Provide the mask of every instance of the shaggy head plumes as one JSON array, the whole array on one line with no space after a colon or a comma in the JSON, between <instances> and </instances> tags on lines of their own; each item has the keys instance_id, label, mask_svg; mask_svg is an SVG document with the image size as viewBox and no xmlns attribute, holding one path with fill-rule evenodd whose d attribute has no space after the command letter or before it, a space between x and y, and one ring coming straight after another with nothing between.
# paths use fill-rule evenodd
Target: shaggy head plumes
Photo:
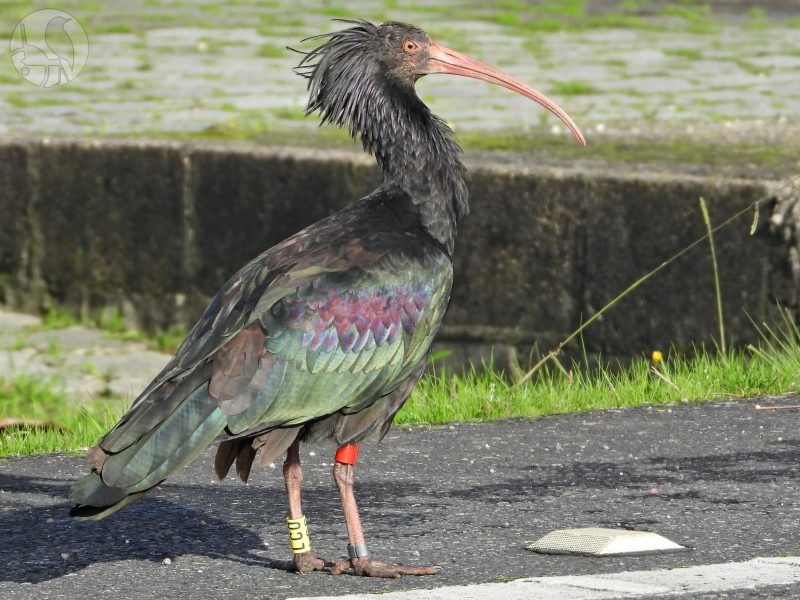
<instances>
[{"instance_id":1,"label":"shaggy head plumes","mask_svg":"<svg viewBox=\"0 0 800 600\"><path fill-rule=\"evenodd\" d=\"M414 103L423 106L414 93L414 82L427 72L428 63L427 47L431 40L423 30L410 24L389 22L378 25L362 20L343 22L352 23L353 27L343 30L306 39L329 39L318 47L304 54L295 71L308 79L309 99L306 112L310 114L318 110L322 121L346 127L353 137L369 128L368 120L379 120L388 114L387 102L390 96L393 103Z\"/></svg>"}]
</instances>

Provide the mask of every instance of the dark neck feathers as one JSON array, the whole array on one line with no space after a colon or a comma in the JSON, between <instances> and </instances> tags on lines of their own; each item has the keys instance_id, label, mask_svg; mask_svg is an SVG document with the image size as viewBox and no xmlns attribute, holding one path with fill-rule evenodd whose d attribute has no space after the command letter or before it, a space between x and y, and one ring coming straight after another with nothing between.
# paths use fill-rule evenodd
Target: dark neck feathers
<instances>
[{"instance_id":1,"label":"dark neck feathers","mask_svg":"<svg viewBox=\"0 0 800 600\"><path fill-rule=\"evenodd\" d=\"M419 213L423 225L431 235L452 251L459 221L468 211L468 194L464 178L466 170L461 161L461 150L453 138L453 131L419 99L413 87L387 77L370 55L367 45L375 25L359 22L359 26L330 35L330 40L307 54L299 65L302 74L309 78L310 95L307 112L319 111L322 119L347 128L353 137L360 136L365 151L374 155L384 175L384 186L398 187L408 194Z\"/></svg>"}]
</instances>

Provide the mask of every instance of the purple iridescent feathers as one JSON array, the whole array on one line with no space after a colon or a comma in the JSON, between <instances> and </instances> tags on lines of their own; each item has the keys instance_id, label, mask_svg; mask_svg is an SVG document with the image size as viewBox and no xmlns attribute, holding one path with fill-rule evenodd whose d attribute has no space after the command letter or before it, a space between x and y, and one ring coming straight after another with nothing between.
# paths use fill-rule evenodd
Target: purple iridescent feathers
<instances>
[{"instance_id":1,"label":"purple iridescent feathers","mask_svg":"<svg viewBox=\"0 0 800 600\"><path fill-rule=\"evenodd\" d=\"M272 309L273 317L284 323L287 328L300 334L300 346L309 351L327 353L333 351L337 346L344 352L358 352L388 343L394 343L401 333L411 336L419 322L420 314L430 309L431 284L416 283L412 285L398 285L352 290L343 290L332 286L318 290L313 298L295 297L286 298Z\"/></svg>"}]
</instances>

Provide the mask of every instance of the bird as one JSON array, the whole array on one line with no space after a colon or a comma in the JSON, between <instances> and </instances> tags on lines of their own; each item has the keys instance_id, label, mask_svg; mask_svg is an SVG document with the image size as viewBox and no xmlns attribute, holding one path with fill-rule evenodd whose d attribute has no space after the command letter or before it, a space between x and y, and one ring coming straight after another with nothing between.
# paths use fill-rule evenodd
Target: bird
<instances>
[{"instance_id":1,"label":"bird","mask_svg":"<svg viewBox=\"0 0 800 600\"><path fill-rule=\"evenodd\" d=\"M75 62L75 52L74 43L69 33L65 27L72 19L57 15L50 19L46 26L44 37L45 44L49 52L59 60L59 68L57 85L68 82L72 78ZM61 74L63 73L65 79L62 83Z\"/></svg>"},{"instance_id":2,"label":"bird","mask_svg":"<svg viewBox=\"0 0 800 600\"><path fill-rule=\"evenodd\" d=\"M508 88L544 106L563 121L583 146L586 139L565 111L539 91L489 65L440 44L419 27L407 23L348 20L344 29L310 38L319 45L303 54L296 71L308 80L307 116L317 112L322 122L344 127L376 160L384 179L374 191L263 252L242 268L218 291L167 365L135 400L129 410L89 453L91 472L72 486L70 515L77 520L99 520L134 502L218 441L214 465L217 477L224 478L233 464L245 483L256 458L266 466L285 454L283 472L288 499L287 529L293 558L281 567L301 573L320 571L378 577L436 574L437 565L412 566L378 561L368 550L354 494L355 465L362 440L374 434L382 438L425 370L430 347L447 310L453 278L453 255L458 225L469 209L462 152L451 128L428 108L416 94L415 81L428 74L450 74L482 80ZM329 440L336 444L333 473L348 533L347 555L335 560L318 557L311 548L306 518L302 511L300 444Z\"/></svg>"}]
</instances>

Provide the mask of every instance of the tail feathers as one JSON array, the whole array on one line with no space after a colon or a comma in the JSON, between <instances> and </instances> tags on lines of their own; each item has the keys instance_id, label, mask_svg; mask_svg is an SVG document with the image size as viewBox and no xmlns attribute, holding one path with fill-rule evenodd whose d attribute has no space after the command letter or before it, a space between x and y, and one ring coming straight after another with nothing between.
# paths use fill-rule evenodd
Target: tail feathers
<instances>
[{"instance_id":1,"label":"tail feathers","mask_svg":"<svg viewBox=\"0 0 800 600\"><path fill-rule=\"evenodd\" d=\"M130 494L119 488L114 488L106 485L98 473L93 472L76 483L72 488L69 498L77 504L70 509L70 517L79 521L90 520L94 521L102 519L114 513L137 500L153 488L148 489Z\"/></svg>"},{"instance_id":2,"label":"tail feathers","mask_svg":"<svg viewBox=\"0 0 800 600\"><path fill-rule=\"evenodd\" d=\"M237 473L242 481L246 483L249 475L253 460L256 454L257 450L253 447L251 438L244 438L224 441L219 444L215 458L215 472L219 480L225 479L232 465L235 460Z\"/></svg>"},{"instance_id":3,"label":"tail feathers","mask_svg":"<svg viewBox=\"0 0 800 600\"><path fill-rule=\"evenodd\" d=\"M113 453L119 452L130 446L164 421L180 407L187 397L209 380L212 368L210 363L206 363L177 383L167 382L144 398L140 398L118 424L101 440L101 446L107 451Z\"/></svg>"},{"instance_id":4,"label":"tail feathers","mask_svg":"<svg viewBox=\"0 0 800 600\"><path fill-rule=\"evenodd\" d=\"M260 451L260 465L265 466L271 463L287 450L300 432L301 426L287 428L277 428L253 438L249 437L226 440L219 444L215 460L215 472L220 480L224 479L235 460L237 473L246 484L256 454Z\"/></svg>"},{"instance_id":5,"label":"tail feathers","mask_svg":"<svg viewBox=\"0 0 800 600\"><path fill-rule=\"evenodd\" d=\"M207 384L195 390L150 431L126 448L116 453L106 451L102 445L93 453L94 471L73 486L71 497L77 504L70 513L74 518L95 520L102 519L138 499L173 473L190 463L202 453L225 428L227 416L218 408L216 400L208 394Z\"/></svg>"},{"instance_id":6,"label":"tail feathers","mask_svg":"<svg viewBox=\"0 0 800 600\"><path fill-rule=\"evenodd\" d=\"M168 416L149 433L127 448L106 458L101 471L103 482L112 487L125 489L130 493L150 488L190 462L202 453L225 428L227 417L218 407L216 400L208 394L207 385L196 390L178 406L174 412Z\"/></svg>"},{"instance_id":7,"label":"tail feathers","mask_svg":"<svg viewBox=\"0 0 800 600\"><path fill-rule=\"evenodd\" d=\"M97 472L92 472L72 486L70 493L70 499L78 504L86 504L94 506L107 506L116 503L127 495L126 491L119 488L113 488L105 484L100 476Z\"/></svg>"},{"instance_id":8,"label":"tail feathers","mask_svg":"<svg viewBox=\"0 0 800 600\"><path fill-rule=\"evenodd\" d=\"M247 439L242 440L241 439L220 442L215 457L214 469L218 479L221 480L225 479L239 452L242 444L250 444L251 440Z\"/></svg>"},{"instance_id":9,"label":"tail feathers","mask_svg":"<svg viewBox=\"0 0 800 600\"><path fill-rule=\"evenodd\" d=\"M260 455L259 461L261 466L265 467L272 463L290 447L300 433L302 426L297 426L288 428L280 428L269 432L256 438L253 442L254 448L259 449Z\"/></svg>"}]
</instances>

